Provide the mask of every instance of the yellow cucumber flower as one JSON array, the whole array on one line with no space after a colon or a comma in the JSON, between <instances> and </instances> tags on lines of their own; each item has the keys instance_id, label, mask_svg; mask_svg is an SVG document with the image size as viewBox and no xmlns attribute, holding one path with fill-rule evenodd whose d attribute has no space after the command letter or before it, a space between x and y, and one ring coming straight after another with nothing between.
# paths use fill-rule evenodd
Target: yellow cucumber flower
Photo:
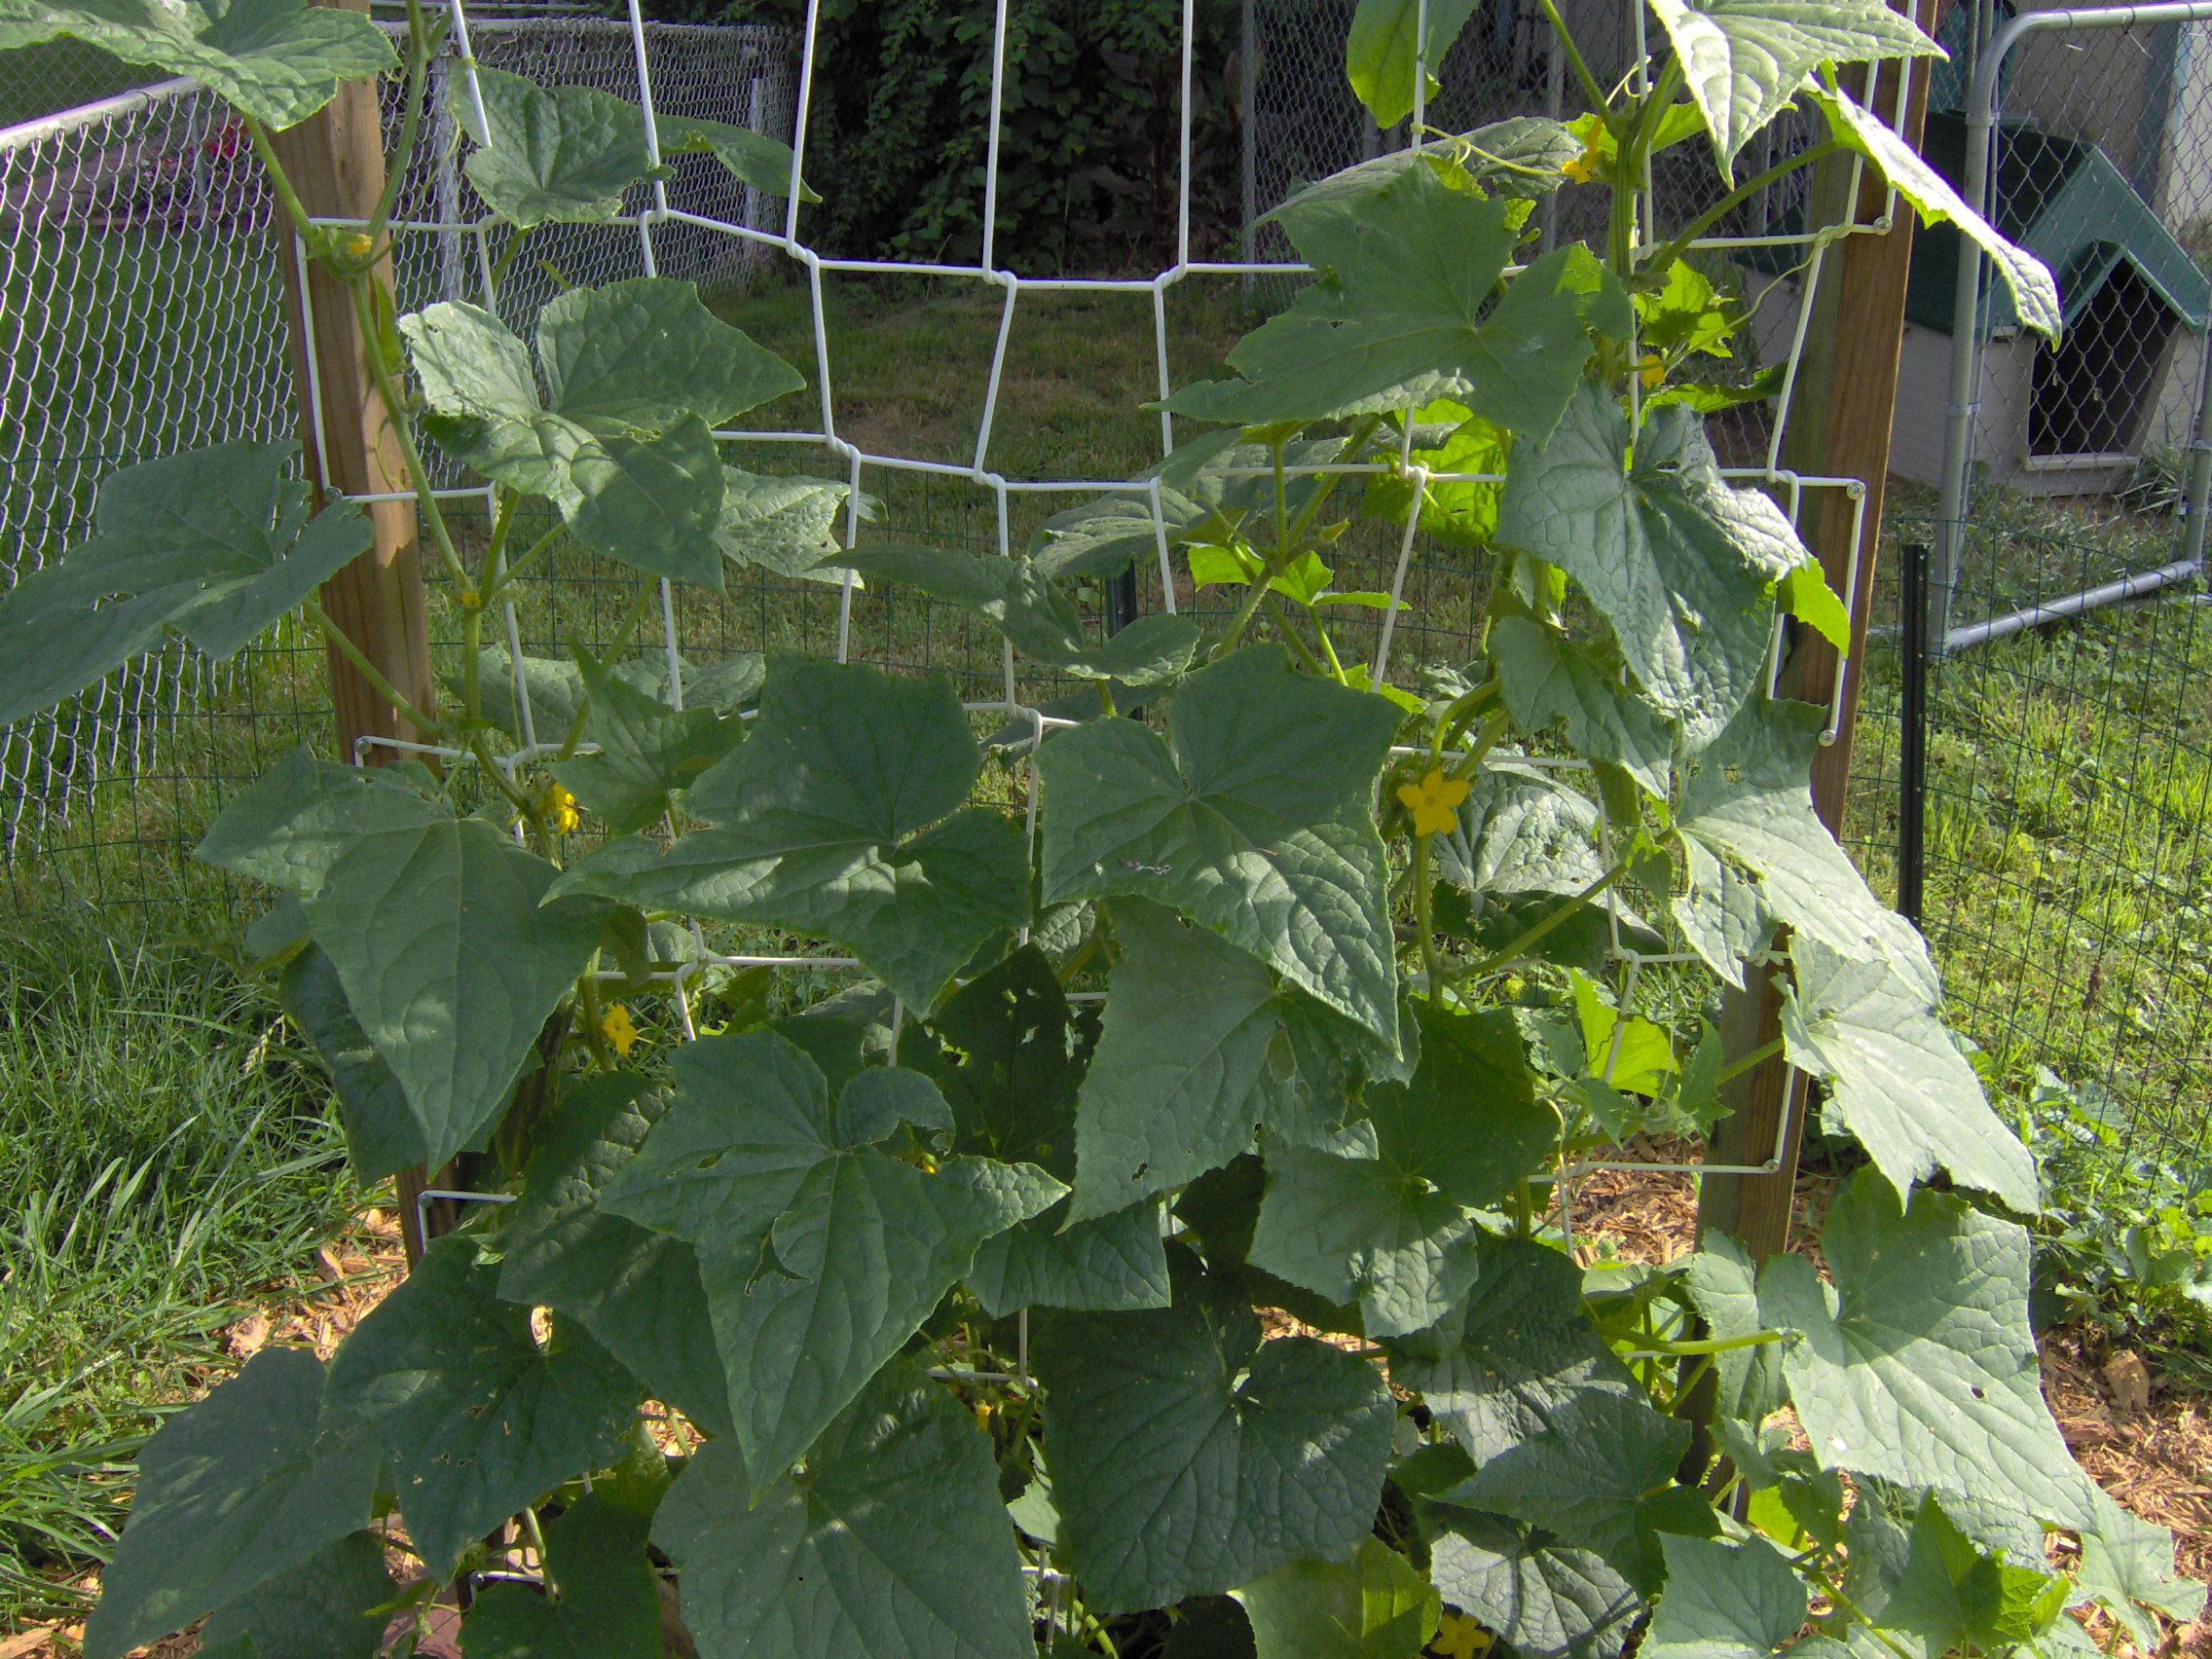
<instances>
[{"instance_id":1,"label":"yellow cucumber flower","mask_svg":"<svg viewBox=\"0 0 2212 1659\"><path fill-rule=\"evenodd\" d=\"M1562 165L1562 172L1567 179L1579 183L1587 183L1595 181L1597 165L1600 159L1596 147L1586 147L1580 155Z\"/></svg>"},{"instance_id":2,"label":"yellow cucumber flower","mask_svg":"<svg viewBox=\"0 0 2212 1659\"><path fill-rule=\"evenodd\" d=\"M349 238L345 245L346 254L357 260L366 258L372 250L373 242L367 235L362 233L356 233Z\"/></svg>"},{"instance_id":3,"label":"yellow cucumber flower","mask_svg":"<svg viewBox=\"0 0 2212 1659\"><path fill-rule=\"evenodd\" d=\"M548 827L558 833L567 833L575 830L580 820L574 797L563 785L556 783L549 787L543 799L542 812Z\"/></svg>"},{"instance_id":4,"label":"yellow cucumber flower","mask_svg":"<svg viewBox=\"0 0 2212 1659\"><path fill-rule=\"evenodd\" d=\"M1432 1651L1449 1659L1473 1659L1491 1646L1493 1638L1473 1617L1460 1613L1448 1611L1443 1614L1441 1626L1431 1644Z\"/></svg>"},{"instance_id":5,"label":"yellow cucumber flower","mask_svg":"<svg viewBox=\"0 0 2212 1659\"><path fill-rule=\"evenodd\" d=\"M1645 353L1639 364L1641 383L1646 389L1656 389L1664 383L1666 376L1666 367L1661 357L1654 353Z\"/></svg>"},{"instance_id":6,"label":"yellow cucumber flower","mask_svg":"<svg viewBox=\"0 0 2212 1659\"><path fill-rule=\"evenodd\" d=\"M1456 808L1468 797L1471 785L1464 779L1447 779L1440 769L1433 769L1418 784L1401 785L1395 794L1412 815L1414 831L1417 836L1448 832L1456 826Z\"/></svg>"},{"instance_id":7,"label":"yellow cucumber flower","mask_svg":"<svg viewBox=\"0 0 2212 1659\"><path fill-rule=\"evenodd\" d=\"M638 1038L638 1033L626 1005L615 1003L607 1008L602 1019L602 1033L620 1058L626 1058Z\"/></svg>"}]
</instances>

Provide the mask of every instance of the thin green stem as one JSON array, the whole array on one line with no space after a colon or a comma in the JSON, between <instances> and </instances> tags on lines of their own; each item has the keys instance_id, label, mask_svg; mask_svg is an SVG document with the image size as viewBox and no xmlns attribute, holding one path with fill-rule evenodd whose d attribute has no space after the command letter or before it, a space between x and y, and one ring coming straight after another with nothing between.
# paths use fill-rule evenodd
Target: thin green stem
<instances>
[{"instance_id":1,"label":"thin green stem","mask_svg":"<svg viewBox=\"0 0 2212 1659\"><path fill-rule=\"evenodd\" d=\"M489 606L495 593L501 593L521 577L524 571L542 557L565 532L567 526L557 523L518 558L499 571L495 579L489 583L483 597L483 603Z\"/></svg>"},{"instance_id":2,"label":"thin green stem","mask_svg":"<svg viewBox=\"0 0 2212 1659\"><path fill-rule=\"evenodd\" d=\"M1729 211L1757 192L1803 166L1844 148L1831 138L1814 146L1799 155L1763 171L1732 191L1641 263L1638 270L1664 273L1695 240Z\"/></svg>"},{"instance_id":3,"label":"thin green stem","mask_svg":"<svg viewBox=\"0 0 2212 1659\"><path fill-rule=\"evenodd\" d=\"M332 621L313 597L310 596L302 602L305 612L320 629L328 642L351 662L378 694L387 702L426 739L432 736L441 728L438 721L419 709L401 693L347 635Z\"/></svg>"},{"instance_id":4,"label":"thin green stem","mask_svg":"<svg viewBox=\"0 0 2212 1659\"><path fill-rule=\"evenodd\" d=\"M1416 922L1429 995L1433 1002L1440 999L1447 983L1435 943L1432 914L1432 874L1429 851L1430 835L1417 833L1414 844L1413 863Z\"/></svg>"},{"instance_id":5,"label":"thin green stem","mask_svg":"<svg viewBox=\"0 0 2212 1659\"><path fill-rule=\"evenodd\" d=\"M582 1011L583 1036L602 1073L617 1070L617 1061L610 1051L604 1029L604 1015L595 973L599 956L596 950L577 981L579 1001Z\"/></svg>"},{"instance_id":6,"label":"thin green stem","mask_svg":"<svg viewBox=\"0 0 2212 1659\"><path fill-rule=\"evenodd\" d=\"M1441 766L1443 751L1455 742L1479 711L1483 703L1499 690L1500 681L1493 675L1491 679L1457 698L1444 711L1432 735L1431 757L1433 763Z\"/></svg>"},{"instance_id":7,"label":"thin green stem","mask_svg":"<svg viewBox=\"0 0 2212 1659\"><path fill-rule=\"evenodd\" d=\"M1314 493L1289 526L1289 539L1293 546L1302 540L1314 518L1344 474L1329 473L1322 476ZM1382 423L1382 416L1377 415L1366 418L1350 438L1341 456L1346 461L1355 461Z\"/></svg>"},{"instance_id":8,"label":"thin green stem","mask_svg":"<svg viewBox=\"0 0 2212 1659\"><path fill-rule=\"evenodd\" d=\"M241 117L252 146L266 168L279 201L302 237L310 237L313 229L310 214L297 196L262 127L250 117Z\"/></svg>"},{"instance_id":9,"label":"thin green stem","mask_svg":"<svg viewBox=\"0 0 2212 1659\"><path fill-rule=\"evenodd\" d=\"M1567 56L1570 66L1583 89L1593 110L1603 115L1609 101L1604 91L1596 81L1566 23L1554 0L1540 0L1543 10Z\"/></svg>"},{"instance_id":10,"label":"thin green stem","mask_svg":"<svg viewBox=\"0 0 2212 1659\"><path fill-rule=\"evenodd\" d=\"M1099 680L1094 682L1101 704L1103 714L1110 718L1116 717L1118 712L1109 681Z\"/></svg>"},{"instance_id":11,"label":"thin green stem","mask_svg":"<svg viewBox=\"0 0 2212 1659\"><path fill-rule=\"evenodd\" d=\"M449 577L460 590L468 586L467 571L452 542L450 530L436 500L427 471L405 416L406 405L377 345L378 331L368 292L368 277L363 275L351 277L348 283L358 325L370 348L363 353L384 405L386 417L398 443L409 477Z\"/></svg>"},{"instance_id":12,"label":"thin green stem","mask_svg":"<svg viewBox=\"0 0 2212 1659\"><path fill-rule=\"evenodd\" d=\"M480 725L483 719L481 694L482 608L480 603L463 602L462 672L463 718L471 729Z\"/></svg>"},{"instance_id":13,"label":"thin green stem","mask_svg":"<svg viewBox=\"0 0 2212 1659\"><path fill-rule=\"evenodd\" d=\"M527 232L521 227L514 227L494 265L490 280L493 293L497 294L498 288L512 263L521 250L527 238Z\"/></svg>"},{"instance_id":14,"label":"thin green stem","mask_svg":"<svg viewBox=\"0 0 2212 1659\"><path fill-rule=\"evenodd\" d=\"M620 659L657 589L653 583L647 583L641 586L630 607L618 623L602 659L609 664ZM589 694L579 699L555 759L561 762L571 757L581 740L590 707Z\"/></svg>"},{"instance_id":15,"label":"thin green stem","mask_svg":"<svg viewBox=\"0 0 2212 1659\"><path fill-rule=\"evenodd\" d=\"M1209 660L1216 660L1226 655L1234 648L1252 616L1266 596L1272 572L1264 569L1259 578L1247 584L1245 596L1233 617L1229 628L1209 654Z\"/></svg>"},{"instance_id":16,"label":"thin green stem","mask_svg":"<svg viewBox=\"0 0 2212 1659\"><path fill-rule=\"evenodd\" d=\"M1489 719L1475 742L1450 769L1450 776L1471 779L1489 753L1504 736L1510 725L1510 713L1501 709Z\"/></svg>"},{"instance_id":17,"label":"thin green stem","mask_svg":"<svg viewBox=\"0 0 2212 1659\"><path fill-rule=\"evenodd\" d=\"M1262 604L1278 634L1292 648L1309 671L1316 675L1327 673L1320 660L1307 645L1292 625L1291 620L1273 594L1262 586Z\"/></svg>"},{"instance_id":18,"label":"thin green stem","mask_svg":"<svg viewBox=\"0 0 2212 1659\"><path fill-rule=\"evenodd\" d=\"M1714 1079L1714 1086L1726 1083L1770 1057L1782 1051L1785 1045L1785 1038L1778 1036L1724 1067Z\"/></svg>"},{"instance_id":19,"label":"thin green stem","mask_svg":"<svg viewBox=\"0 0 2212 1659\"><path fill-rule=\"evenodd\" d=\"M558 1586L550 1570L547 1552L542 1531L534 1509L527 1506L520 1514L525 1533L535 1555L539 1571L547 1589L558 1595Z\"/></svg>"},{"instance_id":20,"label":"thin green stem","mask_svg":"<svg viewBox=\"0 0 2212 1659\"><path fill-rule=\"evenodd\" d=\"M424 107L427 66L438 43L422 11L420 0L407 0L409 34L406 92L402 124L395 151L386 164L386 179L365 233L373 240L381 235L390 216L417 141Z\"/></svg>"},{"instance_id":21,"label":"thin green stem","mask_svg":"<svg viewBox=\"0 0 2212 1659\"><path fill-rule=\"evenodd\" d=\"M1781 1341L1786 1333L1779 1330L1761 1330L1742 1337L1694 1341L1673 1341L1642 1332L1599 1324L1598 1330L1608 1342L1634 1345L1640 1355L1670 1357L1718 1354Z\"/></svg>"},{"instance_id":22,"label":"thin green stem","mask_svg":"<svg viewBox=\"0 0 2212 1659\"><path fill-rule=\"evenodd\" d=\"M1269 561L1271 571L1283 568L1290 558L1287 504L1287 490L1284 460L1285 440L1278 438L1272 444L1273 475L1273 502L1275 533L1274 558Z\"/></svg>"},{"instance_id":23,"label":"thin green stem","mask_svg":"<svg viewBox=\"0 0 2212 1659\"><path fill-rule=\"evenodd\" d=\"M1464 980L1482 977L1518 959L1549 934L1586 906L1626 872L1629 866L1627 860L1623 860L1506 945L1459 977Z\"/></svg>"}]
</instances>

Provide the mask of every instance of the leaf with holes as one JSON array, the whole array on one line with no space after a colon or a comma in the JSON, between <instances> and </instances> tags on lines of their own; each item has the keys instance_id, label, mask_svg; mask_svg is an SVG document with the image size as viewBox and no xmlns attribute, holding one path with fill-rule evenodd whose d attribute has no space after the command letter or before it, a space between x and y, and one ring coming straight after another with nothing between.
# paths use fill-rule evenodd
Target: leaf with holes
<instances>
[{"instance_id":1,"label":"leaf with holes","mask_svg":"<svg viewBox=\"0 0 2212 1659\"><path fill-rule=\"evenodd\" d=\"M715 827L686 833L665 850L645 840L617 840L570 867L551 893L594 893L657 909L790 928L847 946L911 1007L925 1010L993 931L1021 924L1028 912L1028 863L1021 830L1000 812L962 805L981 768L981 755L947 679L897 679L872 668L779 656L772 659L752 736L690 788L686 809Z\"/></svg>"},{"instance_id":2,"label":"leaf with holes","mask_svg":"<svg viewBox=\"0 0 2212 1659\"><path fill-rule=\"evenodd\" d=\"M1952 1196L1920 1190L1905 1208L1878 1170L1859 1174L1829 1207L1823 1242L1833 1284L1824 1284L1805 1257L1776 1256L1762 1270L1758 1291L1761 1322L1799 1333L1784 1359L1792 1402L1821 1465L1915 1487L1928 1486L2007 1506L2053 1525L2094 1528L2093 1489L2073 1460L2044 1401L2028 1316L2029 1246L2023 1228L1977 1212Z\"/></svg>"},{"instance_id":3,"label":"leaf with holes","mask_svg":"<svg viewBox=\"0 0 2212 1659\"><path fill-rule=\"evenodd\" d=\"M240 441L173 455L113 471L101 479L95 498L92 535L51 564L29 571L0 597L0 726L37 714L93 685L129 660L160 648L172 632L216 661L231 657L371 544L370 523L354 503L340 501L313 513L308 483L288 475L296 444Z\"/></svg>"},{"instance_id":4,"label":"leaf with holes","mask_svg":"<svg viewBox=\"0 0 2212 1659\"><path fill-rule=\"evenodd\" d=\"M834 584L844 581L843 567L823 563L837 550L836 528L851 494L846 484L804 477L760 477L725 465L721 517L714 539L725 558L783 575ZM864 497L862 518L872 517Z\"/></svg>"}]
</instances>

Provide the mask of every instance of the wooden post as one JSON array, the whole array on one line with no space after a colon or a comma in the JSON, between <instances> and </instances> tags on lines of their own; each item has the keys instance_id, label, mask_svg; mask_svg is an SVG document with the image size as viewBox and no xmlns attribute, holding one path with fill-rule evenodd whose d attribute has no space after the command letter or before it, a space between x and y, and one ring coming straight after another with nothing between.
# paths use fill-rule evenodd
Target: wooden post
<instances>
[{"instance_id":1,"label":"wooden post","mask_svg":"<svg viewBox=\"0 0 2212 1659\"><path fill-rule=\"evenodd\" d=\"M410 489L403 454L375 383L367 353L375 345L359 329L346 284L302 257L290 222L278 212L273 225L288 299L291 351L308 478L340 494L362 495ZM435 706L417 540L418 503L412 498L369 503L373 546L321 586L320 603L334 623L400 692L422 710ZM386 179L377 83L342 81L333 101L310 120L271 137L275 153L310 215L366 218L373 210ZM356 739L369 735L414 740L421 738L338 648L330 647L327 662L340 758L354 760ZM409 1264L419 1259L423 1248L416 1198L428 1181L420 1165L397 1176L398 1203ZM381 765L395 754L387 747L359 751L362 762ZM366 14L369 0L314 0ZM388 289L392 275L387 257L377 274Z\"/></svg>"},{"instance_id":2,"label":"wooden post","mask_svg":"<svg viewBox=\"0 0 2212 1659\"><path fill-rule=\"evenodd\" d=\"M1886 235L1851 235L1832 247L1824 263L1785 436L1783 464L1803 474L1859 478L1865 483L1851 626L1853 649L1836 710L1837 739L1814 756L1811 790L1817 813L1832 833L1842 826L1864 644L1868 634L1914 219L1913 209L1900 199ZM1700 1226L1732 1234L1760 1261L1788 1247L1805 1103L1805 1080L1776 1054L1726 1086L1732 1115L1716 1126L1707 1146L1708 1162L1758 1165L1780 1154L1770 1174L1708 1176L1701 1185ZM1809 492L1801 533L1838 594L1848 592L1857 502L1839 489ZM1747 990L1728 994L1720 1023L1727 1053L1750 1053L1780 1035L1780 998L1767 976L1754 975ZM1780 681L1781 694L1826 705L1834 685L1837 652L1817 630L1802 629ZM1807 195L1808 225L1841 222L1853 171L1850 156L1838 155L1816 164ZM1930 60L1883 64L1875 108L1889 103L1901 68L1911 75L1904 136L1917 149L1926 106ZM1881 212L1887 189L1868 167L1861 184L1857 218L1867 223ZM1910 8L1925 28L1936 26L1936 0L1919 0Z\"/></svg>"},{"instance_id":3,"label":"wooden post","mask_svg":"<svg viewBox=\"0 0 2212 1659\"><path fill-rule=\"evenodd\" d=\"M303 445L310 480L354 496L410 489L402 452L374 382L367 354L375 346L358 328L345 283L310 263L303 304L301 258L290 225L279 216L276 227L291 319L290 340ZM368 504L375 538L371 549L323 585L319 601L336 625L418 709L434 703L417 543L417 504L411 498ZM308 212L318 217L368 217L386 181L377 85L372 80L342 81L331 103L305 123L273 136L273 147ZM332 647L327 661L341 759L352 760L356 739L369 735L412 740L419 737L342 653ZM381 765L393 752L374 747L361 753L363 762ZM368 0L315 0L366 14ZM392 275L387 257L377 274L388 289ZM313 395L320 391L319 422Z\"/></svg>"}]
</instances>

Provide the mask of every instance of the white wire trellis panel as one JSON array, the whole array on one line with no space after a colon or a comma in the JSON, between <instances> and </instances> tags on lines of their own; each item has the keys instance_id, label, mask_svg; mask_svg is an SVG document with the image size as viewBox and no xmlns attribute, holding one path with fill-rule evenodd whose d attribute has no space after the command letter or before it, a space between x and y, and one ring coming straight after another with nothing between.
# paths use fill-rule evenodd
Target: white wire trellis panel
<instances>
[{"instance_id":1,"label":"white wire trellis panel","mask_svg":"<svg viewBox=\"0 0 2212 1659\"><path fill-rule=\"evenodd\" d=\"M182 79L0 131L0 577L9 586L89 534L94 483L104 472L157 456L226 440L291 437L296 410L282 279L263 173L226 106ZM102 778L144 774L178 719L203 696L223 697L239 682L178 645L131 665L76 703L0 733L0 860L67 836L71 812ZM795 87L794 52L788 32L763 27L647 24L643 36L661 108L788 134ZM631 24L595 18L499 18L476 24L479 60L547 84L582 83L636 95L639 63ZM643 273L645 253L634 229L553 228L538 249L564 281L598 283ZM483 211L459 170L452 123L437 110L402 196L403 214L451 219ZM403 310L467 292L475 272L457 263L459 232L443 238L403 240L397 276ZM739 223L761 223L774 203L735 185L710 157L681 157L668 199ZM719 236L672 230L657 245L661 272L711 283L742 276L747 250ZM533 264L509 290L508 316L525 328L558 283ZM396 134L399 85L386 86L386 124ZM440 86L454 70L450 52L435 66ZM276 648L308 648L293 630Z\"/></svg>"},{"instance_id":2,"label":"white wire trellis panel","mask_svg":"<svg viewBox=\"0 0 2212 1659\"><path fill-rule=\"evenodd\" d=\"M1008 20L1008 0L999 0L992 38L990 126L981 196L982 244L977 263L824 258L806 240L803 206L793 191L773 227L677 204L666 183L655 182L619 221L637 237L647 270L659 269L662 248L685 234L723 239L735 247L775 251L795 264L811 310L817 424L805 431L726 429L720 440L809 447L836 461L853 490L844 545L857 544L861 494L881 478L919 475L961 480L988 495L999 556L1014 557L1014 505L1025 498L1078 498L1117 490L1151 494L1155 521L1160 602L1174 610L1177 590L1157 486L1141 478L1100 478L1076 471L1012 477L992 461L1012 338L1022 298L1074 291L1124 293L1150 306L1158 392L1171 391L1167 294L1178 282L1298 278L1306 269L1285 255L1223 262L1193 258L1190 223L1193 0L1184 7L1182 121L1175 259L1151 275L1114 277L1031 276L998 260L995 246ZM971 456L965 462L934 461L870 446L839 428L836 371L825 303L825 280L839 274L916 276L975 283L997 296L999 316ZM1797 305L1778 410L1787 408L1826 253L1841 237L1886 230L1889 218L1806 232L1785 229L1768 203L1755 224L1733 225L1694 245L1720 250L1751 242L1791 249L1798 267ZM1795 521L1809 490L1841 490L1857 505L1850 587L1857 587L1866 485L1859 479L1804 475L1781 466L1784 421L1778 412L1758 434L1761 463L1727 470L1777 491ZM1718 195L1718 185L1676 189L1648 179L1640 223L1646 245ZM1003 652L999 696L968 707L1029 721L1040 739L1055 721L1024 694L1020 669L1010 645ZM631 15L638 76L629 89L647 109L648 148L658 156L652 112L664 109L646 51L647 30L633 0ZM818 77L838 72L817 56L810 14L796 98L793 152L803 157L809 98ZM1692 960L1681 950L1648 955L1622 943L1617 898L1607 894L1614 956L1625 965L1627 994L1644 967ZM676 595L663 581L660 596L670 698L682 704L677 663L682 639ZM426 238L470 238L487 253L497 228L483 218L460 216L416 227ZM1402 593L1420 529L1418 506L1400 537L1388 588L1394 600ZM1317 25L1328 0L1298 9L1325 62L1342 65L1343 40ZM1388 672L1398 610L1392 606L1376 630L1370 673L1379 682ZM684 980L714 961L758 963L761 957L719 957L702 947L698 958L668 970L685 1025ZM1412 461L1411 421L1396 468L1416 481L1495 481L1494 475L1429 473ZM834 651L841 661L851 655L854 584L848 579L839 596ZM1629 13L1621 32L1632 62L1641 57L1643 19L1640 6ZM455 35L462 76L470 75L468 19L456 3ZM1022 807L1034 829L1040 794L1032 745ZM793 968L854 968L848 958L790 956L774 963ZM1362 463L1295 467L1300 474L1381 472L1386 465ZM512 315L512 298L486 283L478 302ZM1172 450L1179 436L1172 416L1160 415L1161 453ZM518 660L512 684L516 704L527 712L531 691ZM1416 86L1413 129L1419 131L1428 113L1424 87ZM536 756L540 746L528 743L501 763L512 769ZM1703 1165L1707 1172L1775 1168L1777 1155L1754 1166ZM509 641L519 636L512 604L505 618ZM1613 1161L1577 1165L1583 1168L1642 1166ZM1553 234L1574 234L1571 217ZM1506 48L1529 57L1514 36ZM1510 112L1493 103L1487 118ZM1335 28L1348 27L1348 6Z\"/></svg>"}]
</instances>

